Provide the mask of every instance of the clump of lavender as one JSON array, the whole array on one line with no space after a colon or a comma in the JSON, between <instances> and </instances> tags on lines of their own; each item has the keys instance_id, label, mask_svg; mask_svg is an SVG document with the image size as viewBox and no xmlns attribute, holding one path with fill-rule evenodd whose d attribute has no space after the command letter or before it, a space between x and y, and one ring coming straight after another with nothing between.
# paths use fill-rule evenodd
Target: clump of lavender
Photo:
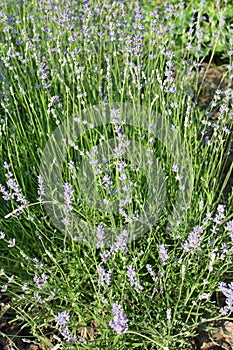
<instances>
[{"instance_id":1,"label":"clump of lavender","mask_svg":"<svg viewBox=\"0 0 233 350\"><path fill-rule=\"evenodd\" d=\"M114 329L118 334L121 334L128 331L128 328L127 324L129 320L128 320L126 316L123 312L123 308L119 303L117 300L112 306L112 313L114 317L109 323L110 327Z\"/></svg>"},{"instance_id":2,"label":"clump of lavender","mask_svg":"<svg viewBox=\"0 0 233 350\"><path fill-rule=\"evenodd\" d=\"M212 210L218 189L218 170L222 163L225 140L231 132L229 124L232 120L232 89L221 91L217 90L203 125L214 130L211 139L207 139L203 154L197 131L207 138L206 130L200 130L199 112L196 108L197 95L193 99L195 73L199 79L201 64L199 60L205 35L202 26L205 0L200 3L197 19L191 19L189 32L185 31L189 10L184 1L174 4L165 3L151 14L147 2L128 1L59 1L41 0L32 4L24 14L23 22L21 11L16 11L9 1L3 1L0 13L0 22L2 26L0 64L0 102L2 113L0 124L0 156L8 153L14 169L10 171L10 164L4 163L7 181L5 186L0 185L0 192L8 203L20 206L6 217L21 212L28 204L16 179L25 180L23 190L35 182L31 176L31 169L38 169L35 154L41 151L54 126L60 124L68 115L83 111L89 106L118 101L135 104L141 103L164 115L171 123L172 134L177 134L182 130L189 146L195 166L194 183L195 187L190 218L198 225L201 218L195 214L195 209L204 216L205 210ZM128 316L134 326L134 337L137 331L137 344L131 342L130 331L123 347L154 347L164 349L180 349L177 334L183 333L182 340L194 329L193 320L197 324L201 316L200 301L208 303L212 292L209 288L231 271L233 246L233 220L227 222L229 214L223 205L218 204L216 216L211 212L206 215L206 219L182 240L168 250L167 239L162 230L158 230L158 244L154 237L154 228L137 243L148 246L140 256L140 272L146 267L149 274L140 274L140 284L132 258L138 246L129 243L132 232L125 231L117 237L108 250L102 251L107 234L107 228L100 224L96 229L96 249L85 248L84 254L80 253L80 245L69 241L64 248L60 241L48 227L48 220L36 216L37 205L27 207L27 211L33 210L35 221L25 223L16 217L10 222L0 219L0 250L7 262L5 267L23 266L25 272L31 272L32 281L23 282L17 304L29 317L33 314L31 327L41 329L41 322L48 322L35 311L38 307L52 315L55 306L64 305L78 313L78 320L104 317L97 330L108 340L108 346L115 348L118 338L116 334L108 335L109 329L100 329L109 320L106 310L116 290L130 307L130 314L125 315L119 301L112 305L113 316L109 325L118 335L128 331ZM137 208L142 208L137 181L130 181L130 176L140 179L140 172L125 162L132 136L144 144L148 142L140 125L131 131L119 109L114 108L111 112L115 145L112 151L117 160L113 163L97 157L97 140L108 142L108 129L103 124L97 131L89 122L90 133L76 141L68 140L68 146L72 148L67 157L70 174L64 179L63 224L67 227L71 223L74 198L74 190L68 181L80 178L76 172L75 163L68 158L78 150L80 156L86 153L86 146L93 149L89 156L97 181L98 190L104 194L103 207L96 206L98 214L88 210L88 221L100 222L99 213L116 205L121 223L137 220ZM54 318L57 330L66 342L65 348L82 348L76 342L81 340L71 333L71 316L67 310L57 313ZM178 157L174 157L172 169L174 173L168 187L168 195L179 186L179 193L187 188L183 180L183 166ZM17 276L0 269L1 291L5 293L15 284L14 296L18 297L19 283ZM218 287L226 297L226 306L220 311L225 315L233 311L233 285L221 282ZM100 310L91 300L97 299L84 289L97 284L106 292L103 297L104 309ZM220 13L219 29L209 46L213 54L219 38L224 34L222 8L217 0L214 12ZM42 256L47 266L42 266L39 260L23 255L24 242L38 250L38 256ZM164 149L154 137L149 139L151 154L155 149L163 162ZM38 175L37 201L42 202L44 191L44 179ZM141 323L139 306L146 316L156 314L156 328L151 317ZM185 33L182 50L177 50L177 34ZM19 162L27 157L28 174L20 173L23 168ZM229 87L232 80L232 57L226 68L229 72ZM227 44L229 57L233 55L233 42L230 37ZM214 107L218 108L217 118L210 122L211 112ZM198 259L194 253L201 251L209 259ZM127 278L131 287L129 295L125 294ZM137 306L129 299L137 293ZM155 137L157 132L157 126L151 124ZM197 306L196 317L189 317ZM184 220L184 226L180 225L180 234L188 222ZM154 272L148 263L153 259ZM189 279L189 270L196 278ZM114 270L114 283L110 282ZM212 17L211 32L215 21ZM92 274L94 264L97 273ZM28 308L29 301L33 301L32 306ZM163 164L167 166L167 155ZM10 264L20 257L16 264ZM166 269L168 262L174 262ZM8 238L13 233L16 238ZM25 28L25 22L31 24ZM88 121L82 120L84 126Z\"/></svg>"}]
</instances>

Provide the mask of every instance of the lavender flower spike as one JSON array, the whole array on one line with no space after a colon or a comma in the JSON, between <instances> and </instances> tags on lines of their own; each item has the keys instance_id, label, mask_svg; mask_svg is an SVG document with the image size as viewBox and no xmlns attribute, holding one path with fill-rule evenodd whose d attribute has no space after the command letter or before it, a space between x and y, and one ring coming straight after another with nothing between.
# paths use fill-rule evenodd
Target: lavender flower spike
<instances>
[{"instance_id":1,"label":"lavender flower spike","mask_svg":"<svg viewBox=\"0 0 233 350\"><path fill-rule=\"evenodd\" d=\"M167 261L169 258L169 256L167 252L166 248L164 244L160 244L159 246L159 250L160 260L162 265L166 265Z\"/></svg>"},{"instance_id":2,"label":"lavender flower spike","mask_svg":"<svg viewBox=\"0 0 233 350\"><path fill-rule=\"evenodd\" d=\"M233 312L233 282L230 282L228 285L224 282L219 282L218 287L223 294L226 298L226 305L219 310L222 315L226 315Z\"/></svg>"},{"instance_id":3,"label":"lavender flower spike","mask_svg":"<svg viewBox=\"0 0 233 350\"><path fill-rule=\"evenodd\" d=\"M99 224L97 227L96 232L96 236L98 240L96 244L96 248L103 248L104 246L104 238L105 240L104 228L102 224Z\"/></svg>"},{"instance_id":4,"label":"lavender flower spike","mask_svg":"<svg viewBox=\"0 0 233 350\"><path fill-rule=\"evenodd\" d=\"M73 207L72 208L73 197L74 191L71 184L69 183L65 183L64 186L64 202L65 200L64 209L66 213L67 211L67 213L71 211L72 211Z\"/></svg>"},{"instance_id":5,"label":"lavender flower spike","mask_svg":"<svg viewBox=\"0 0 233 350\"><path fill-rule=\"evenodd\" d=\"M44 180L43 176L39 174L37 178L38 178L38 201L41 202L42 202L42 197L45 193L44 188Z\"/></svg>"},{"instance_id":6,"label":"lavender flower spike","mask_svg":"<svg viewBox=\"0 0 233 350\"><path fill-rule=\"evenodd\" d=\"M114 316L113 320L110 320L109 324L111 328L113 328L118 334L122 334L122 333L127 331L128 329L127 324L128 320L126 316L126 315L123 314L123 309L117 300L112 306L112 312Z\"/></svg>"},{"instance_id":7,"label":"lavender flower spike","mask_svg":"<svg viewBox=\"0 0 233 350\"><path fill-rule=\"evenodd\" d=\"M59 312L55 317L55 322L59 325L64 325L68 323L70 318L70 316L68 312L66 311L62 311L64 312Z\"/></svg>"},{"instance_id":8,"label":"lavender flower spike","mask_svg":"<svg viewBox=\"0 0 233 350\"><path fill-rule=\"evenodd\" d=\"M198 226L197 226L195 227L194 227L193 231L189 234L188 239L184 242L183 247L186 253L187 252L193 252L197 251L201 249L200 247L202 239L201 232L202 234L203 230L202 227Z\"/></svg>"}]
</instances>

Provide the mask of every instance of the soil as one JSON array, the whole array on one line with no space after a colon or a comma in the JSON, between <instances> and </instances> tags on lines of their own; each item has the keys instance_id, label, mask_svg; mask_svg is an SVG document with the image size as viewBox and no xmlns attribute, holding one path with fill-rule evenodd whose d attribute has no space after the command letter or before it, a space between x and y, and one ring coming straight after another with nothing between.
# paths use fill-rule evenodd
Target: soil
<instances>
[{"instance_id":1,"label":"soil","mask_svg":"<svg viewBox=\"0 0 233 350\"><path fill-rule=\"evenodd\" d=\"M215 325L215 331L211 332L208 333L204 331L200 331L200 332L199 336L195 339L195 345L194 349L197 350L232 350L233 348L233 322L227 321L222 321Z\"/></svg>"}]
</instances>

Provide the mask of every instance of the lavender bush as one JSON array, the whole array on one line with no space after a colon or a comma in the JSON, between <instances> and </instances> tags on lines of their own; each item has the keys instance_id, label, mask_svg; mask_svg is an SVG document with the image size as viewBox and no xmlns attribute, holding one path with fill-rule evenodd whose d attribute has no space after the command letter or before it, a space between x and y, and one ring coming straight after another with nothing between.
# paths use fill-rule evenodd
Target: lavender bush
<instances>
[{"instance_id":1,"label":"lavender bush","mask_svg":"<svg viewBox=\"0 0 233 350\"><path fill-rule=\"evenodd\" d=\"M0 254L0 288L3 299L2 316L9 307L15 311L15 323L19 328L29 326L34 341L45 349L187 349L200 327L209 328L215 320L232 319L233 193L232 188L226 192L233 166L226 168L227 159L232 153L233 90L232 85L233 28L225 19L228 8L226 0L223 5L218 1L211 7L204 0L191 10L182 2L169 1L160 6L153 6L153 1L96 1L8 0L0 3L0 137ZM40 173L40 162L46 145L56 129L72 115L80 125L86 125L85 112L89 107L115 103L129 103L134 108L139 105L169 121L172 135L180 135L188 150L192 166L192 193L190 203L182 209L182 217L167 230L167 224L176 207L176 197L186 193L183 178L184 171L168 151L166 142L157 138L154 124L149 124L147 129L123 125L119 110L112 110L113 116L112 123L93 127L95 120L88 127L88 131L75 140L68 137L64 141L68 150L62 168L63 187L54 190L62 206L52 218L45 209L46 204L58 205L52 199L45 199L47 179ZM198 104L204 79L199 81L200 72L207 73L216 51L221 46L227 61L224 77L228 79L228 86L216 90L208 107L203 111ZM157 220L148 226L147 233L136 240L126 240L132 233L124 229L125 225L140 219L146 197L150 195L149 182L158 184L159 191L154 194L156 206L162 209ZM76 236L69 234L74 228L73 213L93 227L92 244L85 244L81 238L87 233L80 230ZM123 156L130 147L131 139L139 143L138 164L133 164ZM115 157L98 155L101 143L109 139L119 142L113 150ZM150 155L155 155L163 171L158 170L157 177L149 178ZM108 235L110 229L120 228L121 233L113 239ZM83 164L87 164L92 171L93 177L85 177ZM211 30L206 34L206 22L202 19L207 12ZM14 350L14 336L3 334L9 338ZM225 305L220 304L220 295L225 296ZM149 167L142 166L146 156ZM201 64L209 56L207 67ZM59 148L54 147L54 154L59 153ZM52 168L54 158L47 167ZM142 169L148 169L147 175Z\"/></svg>"}]
</instances>

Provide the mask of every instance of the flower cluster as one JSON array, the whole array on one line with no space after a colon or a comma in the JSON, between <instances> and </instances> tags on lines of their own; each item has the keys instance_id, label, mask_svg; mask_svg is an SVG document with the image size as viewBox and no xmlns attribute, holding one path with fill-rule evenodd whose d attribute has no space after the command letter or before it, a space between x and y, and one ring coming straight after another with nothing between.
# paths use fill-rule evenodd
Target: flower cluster
<instances>
[{"instance_id":1,"label":"flower cluster","mask_svg":"<svg viewBox=\"0 0 233 350\"><path fill-rule=\"evenodd\" d=\"M27 207L27 206L30 202L23 196L22 190L16 180L13 176L13 173L9 170L10 166L11 165L5 162L4 163L4 167L7 171L6 175L4 176L8 179L6 183L9 189L8 191L4 186L0 184L0 191L4 200L8 201L12 199L14 199L21 204L15 212L18 216L21 212L22 214L23 209Z\"/></svg>"},{"instance_id":2,"label":"flower cluster","mask_svg":"<svg viewBox=\"0 0 233 350\"><path fill-rule=\"evenodd\" d=\"M97 267L97 271L99 275L98 284L101 286L109 286L111 282L112 270L108 270L106 273L105 270L103 267L104 266L98 265Z\"/></svg>"},{"instance_id":3,"label":"flower cluster","mask_svg":"<svg viewBox=\"0 0 233 350\"><path fill-rule=\"evenodd\" d=\"M55 317L55 322L59 325L65 325L69 322L70 316L70 314L66 311L61 311L63 312L59 312Z\"/></svg>"},{"instance_id":4,"label":"flower cluster","mask_svg":"<svg viewBox=\"0 0 233 350\"><path fill-rule=\"evenodd\" d=\"M233 220L232 220L228 222L227 223L225 227L225 228L229 233L230 239L231 237L232 245L233 243Z\"/></svg>"},{"instance_id":5,"label":"flower cluster","mask_svg":"<svg viewBox=\"0 0 233 350\"><path fill-rule=\"evenodd\" d=\"M118 334L122 334L123 332L127 332L128 328L127 324L128 322L126 315L124 315L122 306L120 305L118 301L112 305L112 312L114 317L109 323L110 327L114 329Z\"/></svg>"},{"instance_id":6,"label":"flower cluster","mask_svg":"<svg viewBox=\"0 0 233 350\"><path fill-rule=\"evenodd\" d=\"M63 337L66 342L69 343L73 344L76 342L80 342L85 343L85 341L83 338L79 338L74 335L71 333L66 325L67 325L70 319L70 314L66 311L61 311L63 312L59 312L55 317L55 320L56 324L60 326L58 329L59 329L60 333Z\"/></svg>"},{"instance_id":7,"label":"flower cluster","mask_svg":"<svg viewBox=\"0 0 233 350\"><path fill-rule=\"evenodd\" d=\"M134 285L135 290L139 293L141 293L139 292L145 288L141 285L140 284L137 277L136 276L136 270L134 266L133 265L129 265L127 269L127 275L129 279L130 283L130 284L133 288Z\"/></svg>"},{"instance_id":8,"label":"flower cluster","mask_svg":"<svg viewBox=\"0 0 233 350\"><path fill-rule=\"evenodd\" d=\"M73 200L73 196L74 192L72 185L69 183L65 183L64 186L64 203L63 208L66 215L62 220L62 222L65 226L66 227L70 225L71 221L70 217L67 215L73 210L73 206L72 204Z\"/></svg>"},{"instance_id":9,"label":"flower cluster","mask_svg":"<svg viewBox=\"0 0 233 350\"><path fill-rule=\"evenodd\" d=\"M218 286L218 287L223 294L226 298L226 305L220 309L220 313L224 315L226 315L233 312L233 282L229 283L228 285L224 282L220 282Z\"/></svg>"},{"instance_id":10,"label":"flower cluster","mask_svg":"<svg viewBox=\"0 0 233 350\"><path fill-rule=\"evenodd\" d=\"M104 245L105 236L104 232L104 228L102 224L99 224L97 227L96 231L96 235L97 239L96 248L103 248L105 244Z\"/></svg>"},{"instance_id":11,"label":"flower cluster","mask_svg":"<svg viewBox=\"0 0 233 350\"><path fill-rule=\"evenodd\" d=\"M195 227L194 227L193 231L189 234L188 238L183 245L185 252L195 252L200 250L200 247L202 239L201 234L203 231L202 227L198 226L197 226Z\"/></svg>"},{"instance_id":12,"label":"flower cluster","mask_svg":"<svg viewBox=\"0 0 233 350\"><path fill-rule=\"evenodd\" d=\"M159 247L159 251L160 261L162 265L166 265L167 263L168 258L169 260L169 256L166 249L165 244L160 244Z\"/></svg>"},{"instance_id":13,"label":"flower cluster","mask_svg":"<svg viewBox=\"0 0 233 350\"><path fill-rule=\"evenodd\" d=\"M48 277L44 272L43 274L40 275L42 276L40 276L36 274L35 274L33 279L38 289L41 289L46 285Z\"/></svg>"},{"instance_id":14,"label":"flower cluster","mask_svg":"<svg viewBox=\"0 0 233 350\"><path fill-rule=\"evenodd\" d=\"M44 180L43 176L39 174L37 178L38 178L38 201L41 202L42 202L43 195L45 194L44 184Z\"/></svg>"}]
</instances>

